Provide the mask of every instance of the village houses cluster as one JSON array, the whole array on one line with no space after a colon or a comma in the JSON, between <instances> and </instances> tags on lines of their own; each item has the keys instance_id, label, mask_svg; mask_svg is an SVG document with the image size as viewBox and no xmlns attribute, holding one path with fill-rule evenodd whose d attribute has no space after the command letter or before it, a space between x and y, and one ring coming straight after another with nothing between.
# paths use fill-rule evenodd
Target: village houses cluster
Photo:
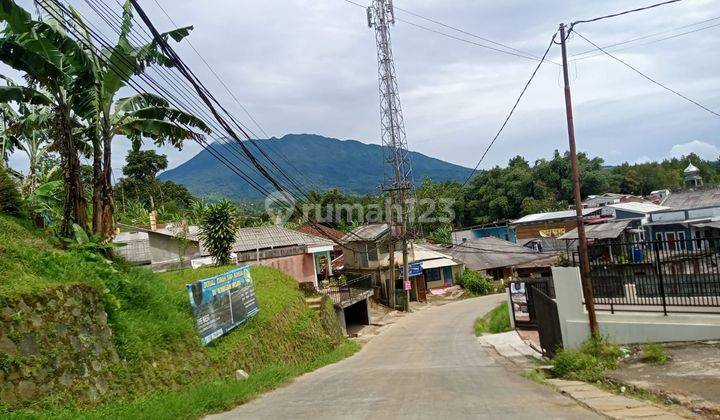
<instances>
[{"instance_id":1,"label":"village houses cluster","mask_svg":"<svg viewBox=\"0 0 720 420\"><path fill-rule=\"evenodd\" d=\"M231 256L235 262L273 266L295 278L303 288L323 293L331 298L342 325L369 322L369 298L373 297L387 305L391 300L384 286L394 272L396 277L396 305L407 300L423 303L432 295L442 295L449 289L455 289L465 270L477 271L503 285L518 279L552 278L552 267L560 265L577 265L578 251L577 217L575 209L526 215L516 220L503 221L452 231L452 244L436 244L418 241L411 243L409 254L409 288L402 281L402 251L397 242L394 257L396 269L390 271L390 225L383 223L361 225L348 233L319 225L306 225L294 230L279 226L246 227L238 229ZM690 164L685 170L686 189L678 191L658 190L645 197L612 193L588 196L583 203L583 215L588 242L592 245L590 258L607 260L643 258L624 247L622 252L615 252L612 245L658 241L665 251L699 249L708 245L706 239L720 236L720 189L704 187L697 168ZM213 262L199 235L199 227L176 224L157 225L152 217L150 226L122 226L114 241L127 244L117 252L133 263L161 271L178 268L178 264L194 268Z\"/></svg>"}]
</instances>

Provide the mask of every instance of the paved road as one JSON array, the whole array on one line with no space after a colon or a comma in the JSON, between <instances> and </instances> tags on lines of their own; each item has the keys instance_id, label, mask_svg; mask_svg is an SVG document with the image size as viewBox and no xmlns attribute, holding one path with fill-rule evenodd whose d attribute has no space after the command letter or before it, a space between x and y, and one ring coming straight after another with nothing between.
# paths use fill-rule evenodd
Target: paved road
<instances>
[{"instance_id":1,"label":"paved road","mask_svg":"<svg viewBox=\"0 0 720 420\"><path fill-rule=\"evenodd\" d=\"M213 419L388 419L408 418L457 419L500 418L526 419L569 418L576 419L598 418L591 412L579 406L572 400L507 370L493 360L477 342L472 329L473 320L492 309L502 297L489 296L426 309L402 318L375 338L353 357L302 376L290 384L268 393L229 412L216 415Z\"/></svg>"}]
</instances>

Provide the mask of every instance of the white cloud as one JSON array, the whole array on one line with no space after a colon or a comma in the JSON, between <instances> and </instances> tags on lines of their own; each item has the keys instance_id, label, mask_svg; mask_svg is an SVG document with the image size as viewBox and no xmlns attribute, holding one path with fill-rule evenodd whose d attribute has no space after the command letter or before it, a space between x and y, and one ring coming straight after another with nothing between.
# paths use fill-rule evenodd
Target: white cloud
<instances>
[{"instance_id":1,"label":"white cloud","mask_svg":"<svg viewBox=\"0 0 720 420\"><path fill-rule=\"evenodd\" d=\"M708 160L717 160L720 156L720 149L718 146L705 142L697 140L695 140L685 143L677 144L672 147L668 155L669 158L686 156L691 153L695 153L703 159Z\"/></svg>"}]
</instances>

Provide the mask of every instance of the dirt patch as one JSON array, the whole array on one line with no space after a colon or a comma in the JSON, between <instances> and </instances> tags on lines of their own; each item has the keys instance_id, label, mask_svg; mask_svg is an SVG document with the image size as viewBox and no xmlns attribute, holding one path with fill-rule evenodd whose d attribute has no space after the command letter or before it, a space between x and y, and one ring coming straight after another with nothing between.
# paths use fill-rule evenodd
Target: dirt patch
<instances>
[{"instance_id":1,"label":"dirt patch","mask_svg":"<svg viewBox=\"0 0 720 420\"><path fill-rule=\"evenodd\" d=\"M633 354L623 361L620 369L609 373L612 379L667 397L691 409L697 413L702 413L715 418L720 418L720 341L677 343L665 344L665 351L668 357L668 362L661 365L654 364L643 361L641 346L632 346Z\"/></svg>"}]
</instances>

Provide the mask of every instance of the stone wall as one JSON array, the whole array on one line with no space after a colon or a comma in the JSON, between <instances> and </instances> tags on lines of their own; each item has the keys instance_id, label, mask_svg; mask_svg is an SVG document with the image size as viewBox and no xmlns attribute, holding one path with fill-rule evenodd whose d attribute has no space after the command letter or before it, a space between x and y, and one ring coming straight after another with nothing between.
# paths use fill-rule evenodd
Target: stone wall
<instances>
[{"instance_id":1,"label":"stone wall","mask_svg":"<svg viewBox=\"0 0 720 420\"><path fill-rule=\"evenodd\" d=\"M11 407L28 400L35 400L51 395L59 396L72 394L83 400L94 401L108 392L111 377L109 367L119 361L114 345L106 314L98 292L91 287L84 285L71 285L58 287L35 294L25 295L5 301L0 312L0 401Z\"/></svg>"}]
</instances>

